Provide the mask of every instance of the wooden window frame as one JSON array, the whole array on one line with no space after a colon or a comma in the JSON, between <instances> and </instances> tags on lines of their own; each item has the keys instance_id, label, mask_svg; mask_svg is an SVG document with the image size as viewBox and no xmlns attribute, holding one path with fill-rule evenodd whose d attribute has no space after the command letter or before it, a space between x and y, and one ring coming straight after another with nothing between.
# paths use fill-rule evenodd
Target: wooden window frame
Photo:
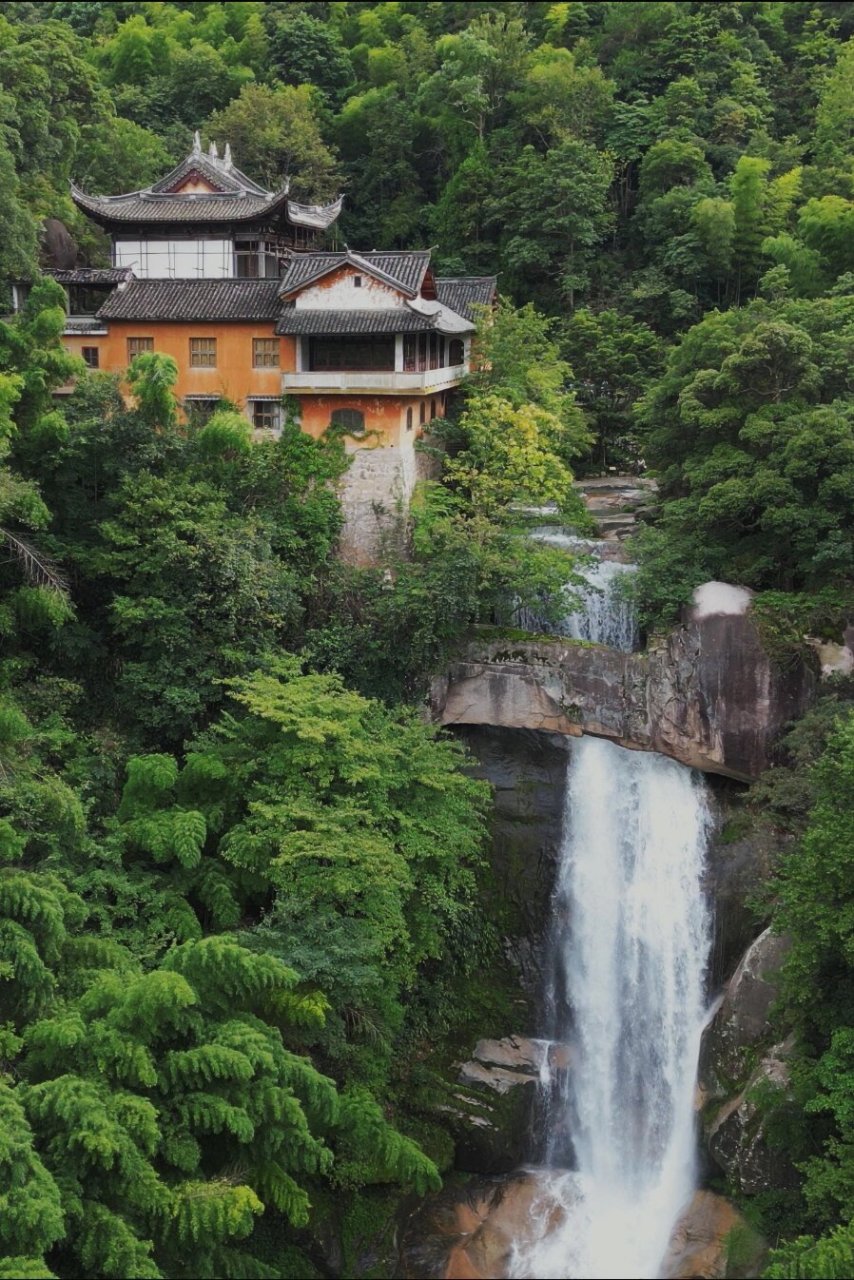
<instances>
[{"instance_id":1,"label":"wooden window frame","mask_svg":"<svg viewBox=\"0 0 854 1280\"><path fill-rule=\"evenodd\" d=\"M189 367L195 369L217 369L217 337L205 336L189 337ZM204 351L198 344L206 344Z\"/></svg>"},{"instance_id":2,"label":"wooden window frame","mask_svg":"<svg viewBox=\"0 0 854 1280\"><path fill-rule=\"evenodd\" d=\"M252 342L253 369L276 369L281 368L280 343L278 338L263 338L253 337Z\"/></svg>"},{"instance_id":3,"label":"wooden window frame","mask_svg":"<svg viewBox=\"0 0 854 1280\"><path fill-rule=\"evenodd\" d=\"M129 365L137 355L154 352L154 341L153 337L147 336L129 336L127 339L127 356Z\"/></svg>"},{"instance_id":4,"label":"wooden window frame","mask_svg":"<svg viewBox=\"0 0 854 1280\"><path fill-rule=\"evenodd\" d=\"M100 369L100 348L97 346L82 346L81 350L82 358L89 369Z\"/></svg>"},{"instance_id":5,"label":"wooden window frame","mask_svg":"<svg viewBox=\"0 0 854 1280\"><path fill-rule=\"evenodd\" d=\"M249 397L248 406L250 410L252 425L255 430L266 430L273 431L281 429L282 423L282 406L278 400L268 400Z\"/></svg>"}]
</instances>

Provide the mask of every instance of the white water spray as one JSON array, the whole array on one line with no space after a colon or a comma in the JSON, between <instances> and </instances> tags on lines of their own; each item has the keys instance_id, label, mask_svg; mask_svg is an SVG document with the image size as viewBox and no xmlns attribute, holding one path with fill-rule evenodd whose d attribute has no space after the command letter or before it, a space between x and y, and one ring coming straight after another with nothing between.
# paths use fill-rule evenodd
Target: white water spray
<instances>
[{"instance_id":1,"label":"white water spray","mask_svg":"<svg viewBox=\"0 0 854 1280\"><path fill-rule=\"evenodd\" d=\"M700 886L709 816L702 784L689 770L658 755L628 751L602 740L583 738L572 744L560 867L555 896L554 963L551 997L555 1036L572 1043L572 1063L551 1102L549 1166L534 1212L533 1237L517 1243L510 1274L519 1277L650 1280L658 1275L675 1219L695 1188L693 1094L704 1010L703 983L709 948L709 923ZM574 1149L575 1173L553 1168L564 1163L567 1133Z\"/></svg>"}]
</instances>

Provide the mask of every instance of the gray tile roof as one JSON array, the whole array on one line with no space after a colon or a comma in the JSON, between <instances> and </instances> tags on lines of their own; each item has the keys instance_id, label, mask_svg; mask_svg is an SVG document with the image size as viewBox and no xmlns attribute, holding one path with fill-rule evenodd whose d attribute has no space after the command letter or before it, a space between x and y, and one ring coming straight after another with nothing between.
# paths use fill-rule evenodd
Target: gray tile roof
<instances>
[{"instance_id":1,"label":"gray tile roof","mask_svg":"<svg viewBox=\"0 0 854 1280\"><path fill-rule=\"evenodd\" d=\"M134 280L112 294L98 312L99 319L150 321L274 321L280 313L281 304L278 298L280 284L279 280L238 280L234 279L158 280Z\"/></svg>"},{"instance_id":2,"label":"gray tile roof","mask_svg":"<svg viewBox=\"0 0 854 1280\"><path fill-rule=\"evenodd\" d=\"M414 296L419 292L430 261L430 250L358 253L347 250L339 252L311 252L297 254L293 256L282 280L282 293L287 294L303 287L338 267L348 265L365 270L404 292Z\"/></svg>"},{"instance_id":3,"label":"gray tile roof","mask_svg":"<svg viewBox=\"0 0 854 1280\"><path fill-rule=\"evenodd\" d=\"M79 335L99 334L104 335L108 333L107 324L93 316L68 316L65 321L64 334L69 335Z\"/></svg>"},{"instance_id":4,"label":"gray tile roof","mask_svg":"<svg viewBox=\"0 0 854 1280\"><path fill-rule=\"evenodd\" d=\"M260 195L242 191L237 193L161 194L145 191L110 197L90 196L72 184L71 195L76 204L96 221L107 224L116 223L211 223L256 222L269 219L288 203L286 190L270 195Z\"/></svg>"},{"instance_id":5,"label":"gray tile roof","mask_svg":"<svg viewBox=\"0 0 854 1280\"><path fill-rule=\"evenodd\" d=\"M450 309L469 320L476 319L474 308L481 305L490 305L495 297L497 277L476 277L436 278L436 285L438 300Z\"/></svg>"},{"instance_id":6,"label":"gray tile roof","mask_svg":"<svg viewBox=\"0 0 854 1280\"><path fill-rule=\"evenodd\" d=\"M328 205L302 204L289 199L287 205L289 219L293 224L319 229L327 229L338 217L343 206L343 195Z\"/></svg>"},{"instance_id":7,"label":"gray tile roof","mask_svg":"<svg viewBox=\"0 0 854 1280\"><path fill-rule=\"evenodd\" d=\"M156 193L168 192L193 173L197 173L221 191L234 193L242 191L268 196L270 193L234 166L229 159L223 159L205 154L200 151L194 151L161 179L146 190Z\"/></svg>"},{"instance_id":8,"label":"gray tile roof","mask_svg":"<svg viewBox=\"0 0 854 1280\"><path fill-rule=\"evenodd\" d=\"M112 268L81 268L70 269L46 269L45 274L51 276L63 285L104 286L113 286L133 278L133 271L130 267Z\"/></svg>"},{"instance_id":9,"label":"gray tile roof","mask_svg":"<svg viewBox=\"0 0 854 1280\"><path fill-rule=\"evenodd\" d=\"M220 158L214 148L206 155L201 150L197 134L193 151L162 179L146 188L114 196L90 196L72 183L71 194L76 204L93 219L106 225L114 223L192 223L265 221L283 210L292 224L320 230L328 228L339 216L344 197L325 205L304 204L288 199L288 181L277 192L269 192L233 165L229 147ZM195 174L215 188L214 192L175 192L174 188Z\"/></svg>"},{"instance_id":10,"label":"gray tile roof","mask_svg":"<svg viewBox=\"0 0 854 1280\"><path fill-rule=\"evenodd\" d=\"M281 335L387 335L431 330L435 327L432 318L404 308L358 311L354 310L298 309L291 304L284 307L275 332Z\"/></svg>"}]
</instances>

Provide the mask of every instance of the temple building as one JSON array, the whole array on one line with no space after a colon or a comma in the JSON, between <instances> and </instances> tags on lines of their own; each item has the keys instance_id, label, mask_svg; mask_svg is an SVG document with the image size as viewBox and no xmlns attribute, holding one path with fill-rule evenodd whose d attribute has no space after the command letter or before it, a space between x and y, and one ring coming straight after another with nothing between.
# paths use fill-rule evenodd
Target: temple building
<instances>
[{"instance_id":1,"label":"temple building","mask_svg":"<svg viewBox=\"0 0 854 1280\"><path fill-rule=\"evenodd\" d=\"M74 203L111 236L112 267L54 271L68 292L69 310L64 342L92 368L122 373L139 352L156 351L174 357L179 371L176 393L186 414L210 414L221 400L239 406L260 433L281 428L284 396L297 408L302 428L316 438L331 428L340 433L353 457L341 495L346 519L345 542L353 559L371 559L386 511L389 515L407 501L418 474L419 459L413 445L431 420L445 415L449 395L467 373L478 308L494 302L495 277L440 278L433 275L430 250L357 252L330 244L343 200L312 206L290 200L287 183L275 192L266 191L235 167L228 146L221 158L214 143L204 154L197 134L192 152L163 179L143 190L116 196L91 196L72 186Z\"/></svg>"}]
</instances>

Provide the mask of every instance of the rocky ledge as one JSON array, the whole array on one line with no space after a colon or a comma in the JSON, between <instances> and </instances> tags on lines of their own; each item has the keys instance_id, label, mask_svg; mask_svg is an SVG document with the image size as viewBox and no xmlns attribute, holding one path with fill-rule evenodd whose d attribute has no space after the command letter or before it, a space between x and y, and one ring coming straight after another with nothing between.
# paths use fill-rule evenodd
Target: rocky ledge
<instances>
[{"instance_id":1,"label":"rocky ledge","mask_svg":"<svg viewBox=\"0 0 854 1280\"><path fill-rule=\"evenodd\" d=\"M644 653L627 653L563 639L493 640L473 644L445 677L434 681L431 697L432 716L443 725L488 725L572 735L587 733L612 739L624 747L660 752L692 767L746 781L755 780L769 764L772 744L787 723L803 714L814 699L818 672L806 663L780 670L766 652L750 611L750 592L723 584L711 582L698 589L682 626Z\"/></svg>"}]
</instances>

